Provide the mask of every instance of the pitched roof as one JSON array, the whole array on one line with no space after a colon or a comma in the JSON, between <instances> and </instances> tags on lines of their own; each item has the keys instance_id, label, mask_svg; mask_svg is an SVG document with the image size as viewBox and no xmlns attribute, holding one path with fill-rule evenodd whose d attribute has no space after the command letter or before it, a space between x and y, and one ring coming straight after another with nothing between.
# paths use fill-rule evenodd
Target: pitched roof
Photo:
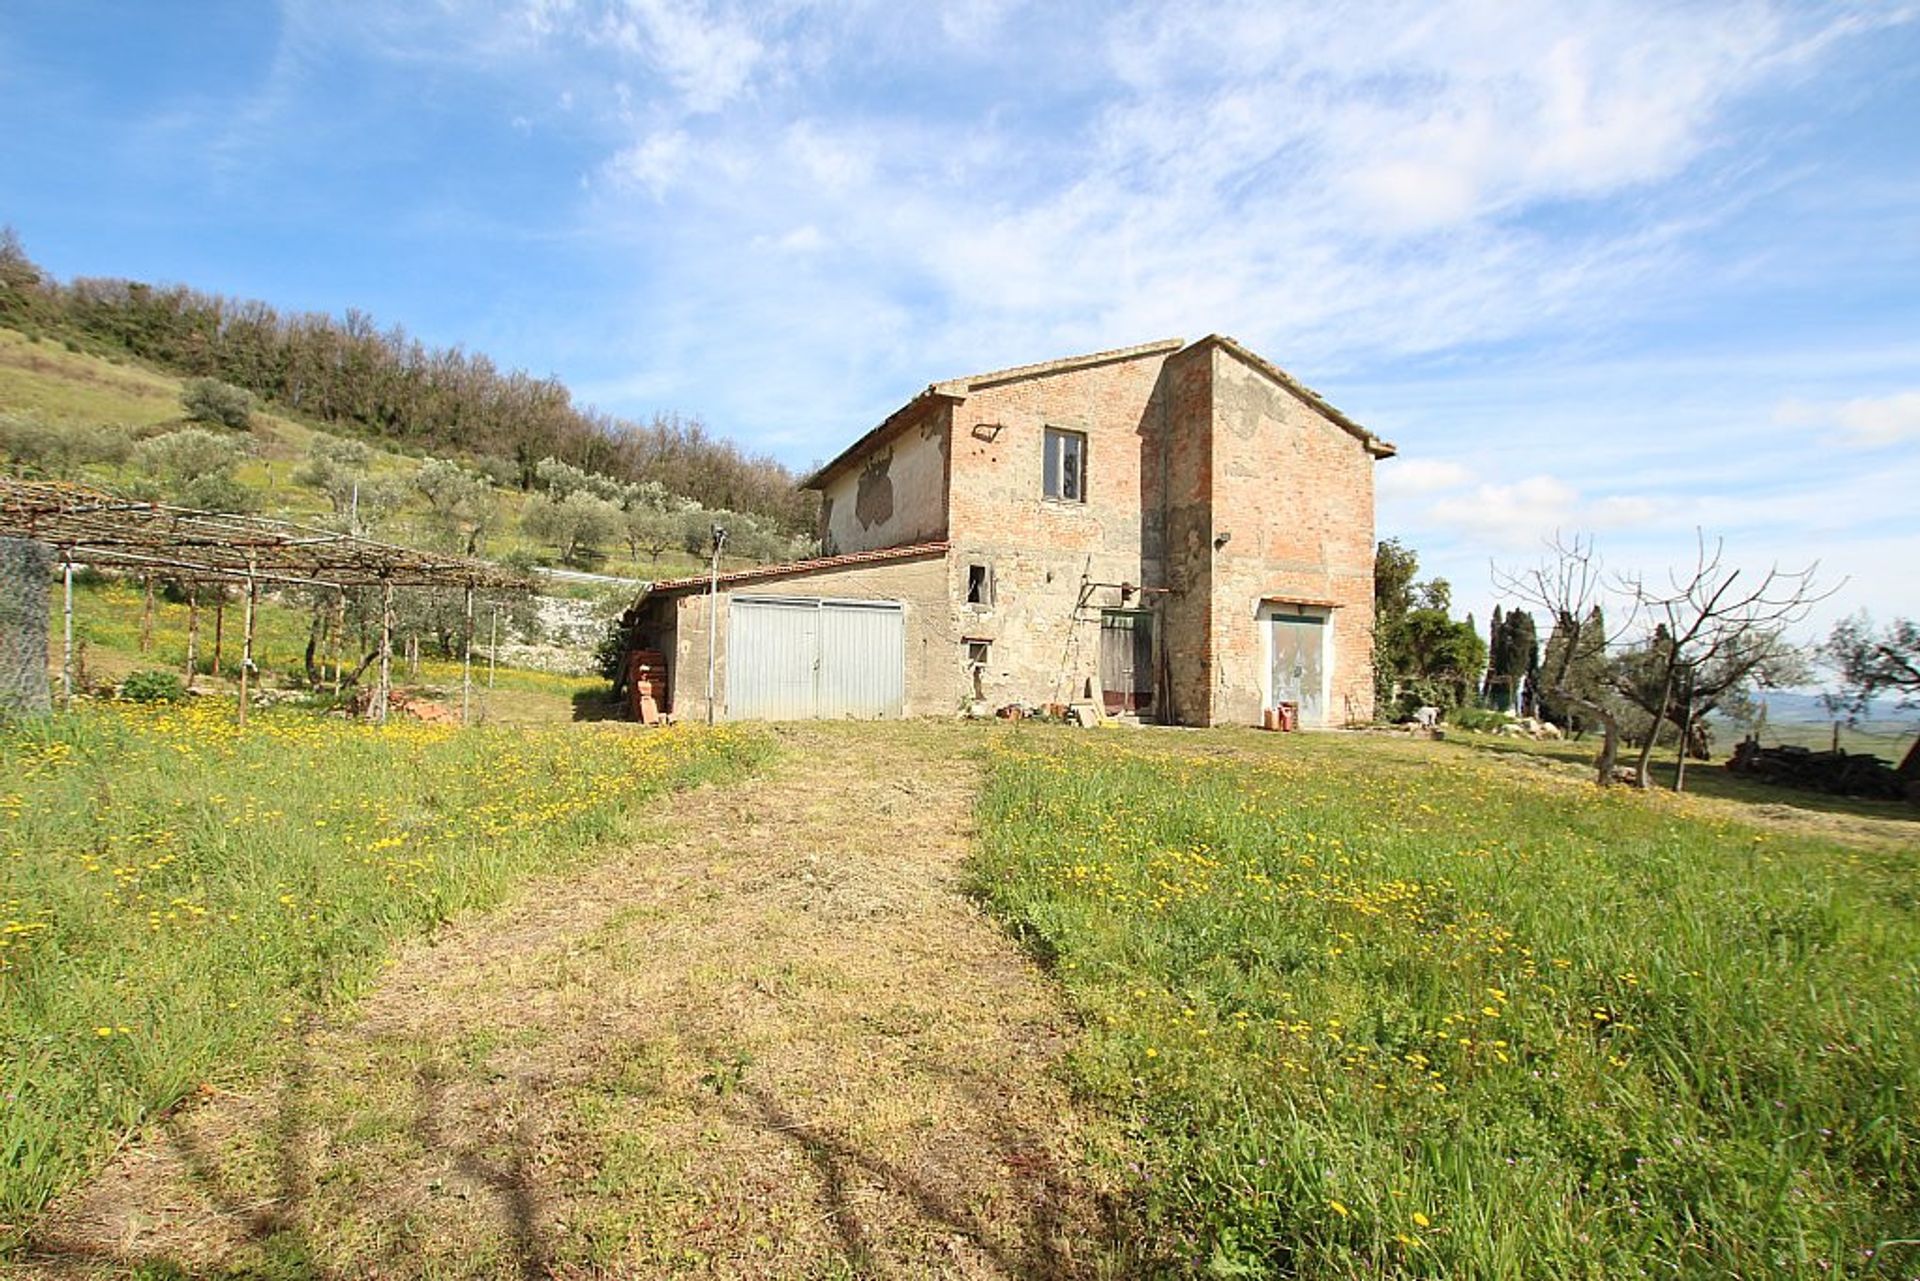
<instances>
[{"instance_id":1,"label":"pitched roof","mask_svg":"<svg viewBox=\"0 0 1920 1281\"><path fill-rule=\"evenodd\" d=\"M943 554L948 550L949 542L942 540L815 558L792 562L754 566L718 574L717 585L724 586L789 577L827 570ZM714 580L707 574L655 581L642 591L641 600L651 596L680 594L692 590L706 590Z\"/></svg>"},{"instance_id":2,"label":"pitched roof","mask_svg":"<svg viewBox=\"0 0 1920 1281\"><path fill-rule=\"evenodd\" d=\"M1329 402L1316 391L1270 361L1229 337L1215 333L1191 345L1193 349L1211 345L1221 348L1276 382L1326 417L1360 440L1370 454L1378 458L1392 457L1397 453L1397 447L1363 427Z\"/></svg>"},{"instance_id":3,"label":"pitched roof","mask_svg":"<svg viewBox=\"0 0 1920 1281\"><path fill-rule=\"evenodd\" d=\"M1179 350L1184 344L1184 340L1176 337L1132 346L1006 368L934 384L935 389L947 390L962 396L971 392L1028 378L1046 376L1111 363L1116 363Z\"/></svg>"},{"instance_id":4,"label":"pitched roof","mask_svg":"<svg viewBox=\"0 0 1920 1281\"><path fill-rule=\"evenodd\" d=\"M1395 455L1398 448L1358 424L1309 386L1228 336L1213 334L1188 346L1183 339L1174 338L1008 368L934 382L800 483L802 489L821 489L828 477L864 455L873 446L936 399L958 404L973 392L1029 378L1044 377L1101 365L1211 346L1224 349L1274 381L1361 441L1366 450L1379 459Z\"/></svg>"},{"instance_id":5,"label":"pitched roof","mask_svg":"<svg viewBox=\"0 0 1920 1281\"><path fill-rule=\"evenodd\" d=\"M1176 351L1182 347L1185 340L1176 338L1013 367L935 382L802 481L799 488L820 489L827 477L861 456L922 407L937 399L957 404L974 391L1011 382Z\"/></svg>"}]
</instances>

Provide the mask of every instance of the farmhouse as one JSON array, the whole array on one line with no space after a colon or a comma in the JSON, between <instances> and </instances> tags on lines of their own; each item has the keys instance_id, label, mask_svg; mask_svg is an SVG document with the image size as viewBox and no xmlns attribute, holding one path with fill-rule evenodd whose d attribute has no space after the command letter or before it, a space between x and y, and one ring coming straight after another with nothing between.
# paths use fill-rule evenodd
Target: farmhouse
<instances>
[{"instance_id":1,"label":"farmhouse","mask_svg":"<svg viewBox=\"0 0 1920 1281\"><path fill-rule=\"evenodd\" d=\"M1110 714L1180 724L1260 723L1265 709L1292 702L1306 726L1372 717L1373 464L1395 450L1285 372L1228 337L1212 336L1191 344L1172 339L931 384L804 482L822 494L819 558L719 574L653 583L628 614L637 646L665 657L668 706L686 718L706 715L710 630L716 716L727 719L953 714L970 708L1098 702Z\"/></svg>"}]
</instances>

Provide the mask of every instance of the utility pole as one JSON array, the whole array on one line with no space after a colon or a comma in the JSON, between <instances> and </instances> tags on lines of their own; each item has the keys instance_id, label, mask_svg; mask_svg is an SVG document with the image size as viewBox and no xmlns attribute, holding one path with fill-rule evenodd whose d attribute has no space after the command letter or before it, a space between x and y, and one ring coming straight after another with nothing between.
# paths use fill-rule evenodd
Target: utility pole
<instances>
[{"instance_id":1,"label":"utility pole","mask_svg":"<svg viewBox=\"0 0 1920 1281\"><path fill-rule=\"evenodd\" d=\"M718 626L717 613L717 586L718 566L722 549L727 539L727 529L715 523L711 528L712 546L710 566L710 590L709 594L707 650L707 721L710 726L715 723L716 715L715 688L715 635Z\"/></svg>"}]
</instances>

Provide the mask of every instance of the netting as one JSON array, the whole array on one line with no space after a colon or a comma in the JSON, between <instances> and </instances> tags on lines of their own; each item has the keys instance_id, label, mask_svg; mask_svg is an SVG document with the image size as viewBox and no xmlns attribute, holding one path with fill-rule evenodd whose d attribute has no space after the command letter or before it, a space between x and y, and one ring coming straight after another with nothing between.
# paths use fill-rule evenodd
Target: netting
<instances>
[{"instance_id":1,"label":"netting","mask_svg":"<svg viewBox=\"0 0 1920 1281\"><path fill-rule=\"evenodd\" d=\"M51 711L48 663L49 590L53 560L50 549L30 541L0 537L0 716L42 714Z\"/></svg>"}]
</instances>

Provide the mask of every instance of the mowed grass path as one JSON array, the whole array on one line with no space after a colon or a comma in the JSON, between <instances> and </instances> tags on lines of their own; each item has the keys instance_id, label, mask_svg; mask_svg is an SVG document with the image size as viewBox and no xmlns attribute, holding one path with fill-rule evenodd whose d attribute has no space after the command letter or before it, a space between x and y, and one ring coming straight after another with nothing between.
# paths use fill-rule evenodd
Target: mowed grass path
<instances>
[{"instance_id":1,"label":"mowed grass path","mask_svg":"<svg viewBox=\"0 0 1920 1281\"><path fill-rule=\"evenodd\" d=\"M1057 1068L1073 1028L1055 987L964 890L970 821L989 727L918 723L787 726L753 731L776 748L747 779L687 790L641 806L627 840L403 947L364 1000L270 1032L286 1047L277 1071L159 1118L103 1172L43 1213L15 1270L29 1277L499 1278L504 1276L786 1278L918 1277L1129 1278L1140 1275L1081 1156L1092 1147Z\"/></svg>"},{"instance_id":2,"label":"mowed grass path","mask_svg":"<svg viewBox=\"0 0 1920 1281\"><path fill-rule=\"evenodd\" d=\"M52 1196L74 1183L146 1120L195 1092L239 1084L276 1063L294 1022L363 992L396 942L493 903L530 874L569 865L631 821L639 801L673 787L742 772L764 753L764 738L739 731L464 731L406 721L380 729L305 712L260 713L240 732L227 699L205 699L175 706L83 705L74 714L0 730L0 1215L0 1255Z\"/></svg>"},{"instance_id":3,"label":"mowed grass path","mask_svg":"<svg viewBox=\"0 0 1920 1281\"><path fill-rule=\"evenodd\" d=\"M995 749L983 800L979 889L1054 969L1087 1026L1070 1062L1081 1089L1125 1121L1140 1233L1173 1269L1219 1276L1910 1276L1920 1272L1920 1225L1920 885L1915 850L1862 851L1764 832L1727 820L1727 806L1614 790L1453 747L1340 737L1236 738L1023 734Z\"/></svg>"}]
</instances>

